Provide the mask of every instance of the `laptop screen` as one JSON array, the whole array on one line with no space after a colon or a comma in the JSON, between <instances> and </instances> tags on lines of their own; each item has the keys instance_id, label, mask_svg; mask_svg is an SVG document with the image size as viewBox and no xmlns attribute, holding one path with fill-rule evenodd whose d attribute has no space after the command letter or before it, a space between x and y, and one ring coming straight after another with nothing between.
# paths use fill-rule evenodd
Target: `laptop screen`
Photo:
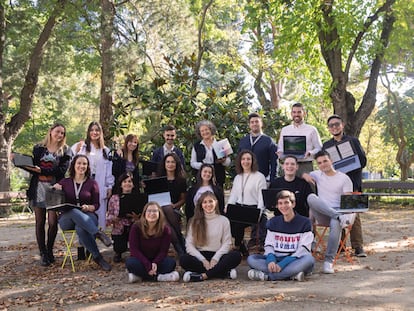
<instances>
[{"instance_id":1,"label":"laptop screen","mask_svg":"<svg viewBox=\"0 0 414 311\"><path fill-rule=\"evenodd\" d=\"M284 154L293 154L291 155L298 154L305 154L306 150L306 136L283 136L283 140Z\"/></svg>"},{"instance_id":2,"label":"laptop screen","mask_svg":"<svg viewBox=\"0 0 414 311\"><path fill-rule=\"evenodd\" d=\"M347 195L341 195L340 207L339 211L342 212L364 212L368 211L369 205L368 195L360 194L351 194Z\"/></svg>"}]
</instances>

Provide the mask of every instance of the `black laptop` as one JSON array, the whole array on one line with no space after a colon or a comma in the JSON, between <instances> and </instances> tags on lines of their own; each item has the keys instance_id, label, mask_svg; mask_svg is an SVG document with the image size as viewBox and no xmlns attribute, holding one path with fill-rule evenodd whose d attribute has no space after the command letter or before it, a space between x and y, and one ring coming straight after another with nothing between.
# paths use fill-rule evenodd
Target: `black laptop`
<instances>
[{"instance_id":1,"label":"black laptop","mask_svg":"<svg viewBox=\"0 0 414 311\"><path fill-rule=\"evenodd\" d=\"M142 175L147 176L151 176L153 173L157 172L159 164L157 162L140 160L140 162L142 165Z\"/></svg>"},{"instance_id":2,"label":"black laptop","mask_svg":"<svg viewBox=\"0 0 414 311\"><path fill-rule=\"evenodd\" d=\"M262 189L262 192L264 204L267 209L271 211L276 211L277 209L277 195L280 191L284 190L288 190L287 189L281 188L271 188L267 189Z\"/></svg>"},{"instance_id":3,"label":"black laptop","mask_svg":"<svg viewBox=\"0 0 414 311\"><path fill-rule=\"evenodd\" d=\"M142 193L131 193L129 194L121 194L120 197L120 207L118 216L121 217L127 217L127 214L131 214L134 213L138 215L142 213L144 207L148 200L148 198L146 194Z\"/></svg>"},{"instance_id":4,"label":"black laptop","mask_svg":"<svg viewBox=\"0 0 414 311\"><path fill-rule=\"evenodd\" d=\"M146 194L154 194L158 193L169 192L167 177L162 177L153 178L147 179L142 181L145 185L144 190Z\"/></svg>"},{"instance_id":5,"label":"black laptop","mask_svg":"<svg viewBox=\"0 0 414 311\"><path fill-rule=\"evenodd\" d=\"M256 205L252 205L227 204L227 212L225 215L230 221L240 223L252 225L252 224L256 224L259 222L261 215L261 209L258 209Z\"/></svg>"}]
</instances>

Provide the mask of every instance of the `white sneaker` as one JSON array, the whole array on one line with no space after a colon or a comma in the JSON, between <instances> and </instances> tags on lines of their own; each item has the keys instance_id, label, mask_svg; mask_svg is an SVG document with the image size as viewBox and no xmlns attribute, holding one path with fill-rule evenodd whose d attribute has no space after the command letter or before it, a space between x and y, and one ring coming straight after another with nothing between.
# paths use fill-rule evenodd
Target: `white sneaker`
<instances>
[{"instance_id":1,"label":"white sneaker","mask_svg":"<svg viewBox=\"0 0 414 311\"><path fill-rule=\"evenodd\" d=\"M334 273L333 264L333 263L325 261L323 267L323 273L328 274L332 274Z\"/></svg>"},{"instance_id":2,"label":"white sneaker","mask_svg":"<svg viewBox=\"0 0 414 311\"><path fill-rule=\"evenodd\" d=\"M231 269L228 273L228 278L233 279L237 279L237 273L236 269Z\"/></svg>"},{"instance_id":3,"label":"white sneaker","mask_svg":"<svg viewBox=\"0 0 414 311\"><path fill-rule=\"evenodd\" d=\"M186 271L183 275L183 281L185 282L189 282L191 278L191 274L194 273L190 271Z\"/></svg>"},{"instance_id":4,"label":"white sneaker","mask_svg":"<svg viewBox=\"0 0 414 311\"><path fill-rule=\"evenodd\" d=\"M340 224L343 229L354 223L356 215L355 213L351 213L347 214L344 214L339 216L338 219L340 222Z\"/></svg>"},{"instance_id":5,"label":"white sneaker","mask_svg":"<svg viewBox=\"0 0 414 311\"><path fill-rule=\"evenodd\" d=\"M248 277L250 280L263 281L267 281L268 279L268 275L263 272L259 270L254 269L250 269L248 272Z\"/></svg>"},{"instance_id":6,"label":"white sneaker","mask_svg":"<svg viewBox=\"0 0 414 311\"><path fill-rule=\"evenodd\" d=\"M299 282L303 282L305 279L305 273L302 271L300 272L293 277L293 279Z\"/></svg>"},{"instance_id":7,"label":"white sneaker","mask_svg":"<svg viewBox=\"0 0 414 311\"><path fill-rule=\"evenodd\" d=\"M179 279L179 273L176 271L172 271L172 272L164 274L159 274L157 277L157 281L162 282L177 282Z\"/></svg>"},{"instance_id":8,"label":"white sneaker","mask_svg":"<svg viewBox=\"0 0 414 311\"><path fill-rule=\"evenodd\" d=\"M132 273L128 273L128 283L134 283L142 281L142 278Z\"/></svg>"}]
</instances>

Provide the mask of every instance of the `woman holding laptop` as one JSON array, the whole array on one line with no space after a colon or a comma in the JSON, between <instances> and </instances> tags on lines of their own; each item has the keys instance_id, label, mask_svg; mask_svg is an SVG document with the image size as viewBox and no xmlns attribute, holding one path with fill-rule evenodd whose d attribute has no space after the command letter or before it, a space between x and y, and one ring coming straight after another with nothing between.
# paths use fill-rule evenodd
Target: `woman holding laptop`
<instances>
[{"instance_id":1,"label":"woman holding laptop","mask_svg":"<svg viewBox=\"0 0 414 311\"><path fill-rule=\"evenodd\" d=\"M264 210L264 205L262 193L262 189L267 189L267 183L264 175L258 171L258 166L256 158L253 152L249 150L242 150L238 155L235 161L237 175L234 179L233 184L229 198L228 203L229 204L239 205L246 208L253 207ZM249 226L248 224L231 221L231 231L235 241L235 246L244 256L248 256L248 250L243 240L245 228ZM266 233L265 224L266 226L266 217L262 214L259 224L260 239L264 241ZM227 206L224 212L227 213Z\"/></svg>"},{"instance_id":2,"label":"woman holding laptop","mask_svg":"<svg viewBox=\"0 0 414 311\"><path fill-rule=\"evenodd\" d=\"M160 164L157 174L158 177L166 177L171 198L171 204L162 206L162 209L166 217L166 219L172 230L172 243L178 255L181 255L185 253L184 240L181 230L181 207L185 204L186 198L186 188L187 190L185 174L178 155L174 153L170 153L165 156Z\"/></svg>"},{"instance_id":3,"label":"woman holding laptop","mask_svg":"<svg viewBox=\"0 0 414 311\"><path fill-rule=\"evenodd\" d=\"M56 122L49 130L44 140L33 147L33 164L36 166L26 166L22 168L29 171L32 175L28 192L28 197L35 214L36 239L41 255L40 266L48 266L54 262L53 248L58 228L57 215L55 211L46 211L46 189L63 178L68 168L72 153L70 149L66 144L66 128L61 124ZM46 231L45 233L46 213L48 219L47 244L45 239Z\"/></svg>"}]
</instances>

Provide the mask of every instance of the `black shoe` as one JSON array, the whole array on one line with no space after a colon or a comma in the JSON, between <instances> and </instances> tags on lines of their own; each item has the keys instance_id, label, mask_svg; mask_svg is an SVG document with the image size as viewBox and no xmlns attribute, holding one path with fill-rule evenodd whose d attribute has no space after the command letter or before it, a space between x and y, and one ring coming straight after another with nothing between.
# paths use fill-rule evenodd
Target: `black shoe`
<instances>
[{"instance_id":1,"label":"black shoe","mask_svg":"<svg viewBox=\"0 0 414 311\"><path fill-rule=\"evenodd\" d=\"M77 260L86 260L85 249L84 247L78 247L77 250Z\"/></svg>"},{"instance_id":2,"label":"black shoe","mask_svg":"<svg viewBox=\"0 0 414 311\"><path fill-rule=\"evenodd\" d=\"M97 258L94 258L94 261L103 269L101 270L107 271L111 271L111 265L107 262L105 260L100 254Z\"/></svg>"},{"instance_id":3,"label":"black shoe","mask_svg":"<svg viewBox=\"0 0 414 311\"><path fill-rule=\"evenodd\" d=\"M183 277L183 281L186 282L200 282L204 281L202 274L188 271L184 273Z\"/></svg>"},{"instance_id":4,"label":"black shoe","mask_svg":"<svg viewBox=\"0 0 414 311\"><path fill-rule=\"evenodd\" d=\"M362 247L356 247L354 253L355 256L358 257L367 257L367 255Z\"/></svg>"},{"instance_id":5,"label":"black shoe","mask_svg":"<svg viewBox=\"0 0 414 311\"><path fill-rule=\"evenodd\" d=\"M113 258L113 262L118 263L122 261L122 254L120 253L116 253Z\"/></svg>"},{"instance_id":6,"label":"black shoe","mask_svg":"<svg viewBox=\"0 0 414 311\"><path fill-rule=\"evenodd\" d=\"M112 245L112 241L104 232L100 230L100 231L97 232L96 237L97 238L106 246L108 247Z\"/></svg>"},{"instance_id":7,"label":"black shoe","mask_svg":"<svg viewBox=\"0 0 414 311\"><path fill-rule=\"evenodd\" d=\"M55 258L53 254L53 250L49 250L47 253L47 255L48 259L51 264L55 262Z\"/></svg>"},{"instance_id":8,"label":"black shoe","mask_svg":"<svg viewBox=\"0 0 414 311\"><path fill-rule=\"evenodd\" d=\"M40 265L43 266L50 266L51 263L50 263L47 253L43 253L41 254Z\"/></svg>"}]
</instances>

